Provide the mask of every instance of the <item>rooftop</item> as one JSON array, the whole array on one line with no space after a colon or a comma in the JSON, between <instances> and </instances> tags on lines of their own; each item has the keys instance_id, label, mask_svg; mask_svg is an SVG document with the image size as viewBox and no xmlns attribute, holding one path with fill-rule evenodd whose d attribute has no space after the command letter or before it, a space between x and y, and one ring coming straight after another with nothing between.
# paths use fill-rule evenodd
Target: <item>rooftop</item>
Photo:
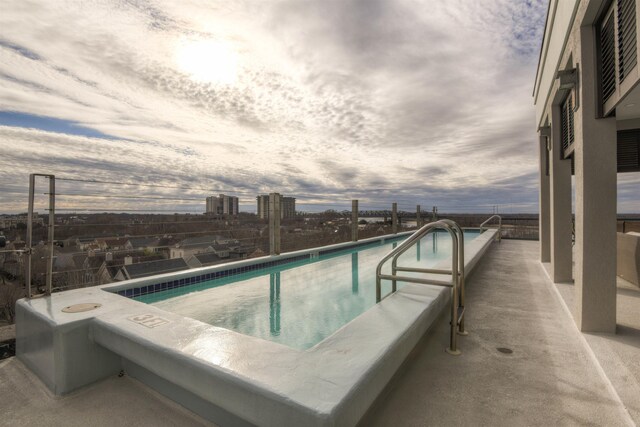
<instances>
[{"instance_id":1,"label":"rooftop","mask_svg":"<svg viewBox=\"0 0 640 427\"><path fill-rule=\"evenodd\" d=\"M183 258L175 258L173 259L167 259L137 263L123 266L122 269L126 271L127 278L131 279L166 273L190 269Z\"/></svg>"},{"instance_id":2,"label":"rooftop","mask_svg":"<svg viewBox=\"0 0 640 427\"><path fill-rule=\"evenodd\" d=\"M640 320L636 314L640 308L640 289L621 280L618 284L618 334L580 334L568 310L573 296L572 284L553 285L538 258L538 242L504 241L500 244L494 244L467 282L467 328L470 334L459 341L462 355L454 358L443 351L447 344L447 322L446 315L428 332L361 422L361 425L525 425L590 424L616 426L640 423L640 365L637 354L640 343ZM7 396L0 405L19 425L85 425L87 412L91 412L94 425L113 425L114 418L160 426L177 425L211 425L127 376L110 378L61 398L53 396L38 379L16 359L12 358L0 364L0 395Z\"/></svg>"}]
</instances>

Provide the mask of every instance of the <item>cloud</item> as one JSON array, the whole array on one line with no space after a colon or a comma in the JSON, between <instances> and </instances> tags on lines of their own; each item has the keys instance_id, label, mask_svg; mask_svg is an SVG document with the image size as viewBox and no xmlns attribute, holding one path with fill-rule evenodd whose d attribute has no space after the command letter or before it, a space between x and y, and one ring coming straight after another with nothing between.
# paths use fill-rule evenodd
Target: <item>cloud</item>
<instances>
[{"instance_id":1,"label":"cloud","mask_svg":"<svg viewBox=\"0 0 640 427\"><path fill-rule=\"evenodd\" d=\"M291 1L89 1L64 3L22 0L5 2L0 20L0 110L64 120L113 138L105 139L8 127L0 127L1 182L24 183L29 172L50 172L76 178L98 177L106 181L177 183L180 187L199 188L186 194L195 198L223 190L239 194L249 210L255 194L274 191L298 197L300 204L331 200L348 205L349 198L359 198L363 206L385 205L397 199L408 205L417 203L482 207L489 204L518 204L518 210L535 211L537 157L531 92L546 9L546 1L489 1L368 0L307 2ZM180 48L201 40L224 43L237 55L238 74L231 85L194 79L178 64ZM22 207L18 196L2 194L6 206ZM183 193L165 187L161 194ZM140 193L152 194L151 188L139 188Z\"/></svg>"}]
</instances>

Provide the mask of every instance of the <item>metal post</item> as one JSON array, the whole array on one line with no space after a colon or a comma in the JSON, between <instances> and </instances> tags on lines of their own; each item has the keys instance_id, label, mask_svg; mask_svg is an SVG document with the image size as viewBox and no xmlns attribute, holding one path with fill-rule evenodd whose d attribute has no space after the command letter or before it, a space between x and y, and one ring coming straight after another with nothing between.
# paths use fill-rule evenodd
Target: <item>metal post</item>
<instances>
[{"instance_id":1,"label":"metal post","mask_svg":"<svg viewBox=\"0 0 640 427\"><path fill-rule=\"evenodd\" d=\"M460 305L465 311L465 279L464 242L464 231L457 227L459 238L459 283L460 293L459 297ZM464 323L466 315L466 310L462 316L460 320L458 330L458 334L465 336L469 334L465 331L465 327Z\"/></svg>"},{"instance_id":2,"label":"metal post","mask_svg":"<svg viewBox=\"0 0 640 427\"><path fill-rule=\"evenodd\" d=\"M392 261L392 276L394 276L394 278L392 281L392 291L394 294L397 290L397 281L395 278L397 275L397 257L394 257ZM418 244L419 246L419 242L418 240Z\"/></svg>"},{"instance_id":3,"label":"metal post","mask_svg":"<svg viewBox=\"0 0 640 427\"><path fill-rule=\"evenodd\" d=\"M32 237L33 223L32 219L34 208L34 196L35 178L35 174L29 174L29 190L27 227L26 246L26 254L27 254L25 270L25 276L27 298L31 298L32 295L31 288L32 253Z\"/></svg>"},{"instance_id":4,"label":"metal post","mask_svg":"<svg viewBox=\"0 0 640 427\"><path fill-rule=\"evenodd\" d=\"M416 207L416 227L419 228L422 226L421 211L421 207L422 206L418 205Z\"/></svg>"},{"instance_id":5,"label":"metal post","mask_svg":"<svg viewBox=\"0 0 640 427\"><path fill-rule=\"evenodd\" d=\"M48 264L46 280L46 294L51 296L52 290L53 269L54 253L54 237L55 215L55 176L50 174L49 179L49 221L48 230L49 252Z\"/></svg>"},{"instance_id":6,"label":"metal post","mask_svg":"<svg viewBox=\"0 0 640 427\"><path fill-rule=\"evenodd\" d=\"M454 230L457 237L456 237L458 244L458 272L459 276L458 280L459 290L459 305L464 310L465 304L465 271L464 238L464 230L456 223L447 219L443 219L442 221L449 224ZM469 333L465 331L464 323L465 313L464 311L460 319L458 327L458 334L466 336Z\"/></svg>"},{"instance_id":7,"label":"metal post","mask_svg":"<svg viewBox=\"0 0 640 427\"><path fill-rule=\"evenodd\" d=\"M450 354L459 356L460 352L457 348L458 312L458 274L458 239L454 230L450 228L450 232L452 240L452 287L451 296L452 300L451 309L450 347L445 350Z\"/></svg>"},{"instance_id":8,"label":"metal post","mask_svg":"<svg viewBox=\"0 0 640 427\"><path fill-rule=\"evenodd\" d=\"M352 241L355 242L358 240L358 213L359 215L358 206L358 200L352 200L351 224L352 226Z\"/></svg>"},{"instance_id":9,"label":"metal post","mask_svg":"<svg viewBox=\"0 0 640 427\"><path fill-rule=\"evenodd\" d=\"M397 207L397 203L395 202L393 203L392 204L392 232L393 234L397 234L398 230L398 220Z\"/></svg>"},{"instance_id":10,"label":"metal post","mask_svg":"<svg viewBox=\"0 0 640 427\"><path fill-rule=\"evenodd\" d=\"M280 204L281 201L279 193L269 193L269 226L270 248L270 255L276 255L280 254L280 217L281 213Z\"/></svg>"}]
</instances>

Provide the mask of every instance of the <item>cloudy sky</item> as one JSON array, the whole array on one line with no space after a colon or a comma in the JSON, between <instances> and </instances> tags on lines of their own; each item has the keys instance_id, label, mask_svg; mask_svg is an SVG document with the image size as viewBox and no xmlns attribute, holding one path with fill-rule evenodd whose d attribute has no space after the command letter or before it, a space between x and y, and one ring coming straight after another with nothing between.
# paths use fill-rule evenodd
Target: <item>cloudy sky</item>
<instances>
[{"instance_id":1,"label":"cloudy sky","mask_svg":"<svg viewBox=\"0 0 640 427\"><path fill-rule=\"evenodd\" d=\"M201 210L204 195L224 192L240 196L243 211L255 209L255 194L275 191L297 197L303 209L348 207L350 198L359 198L363 208L381 208L396 200L404 208L440 206L442 210L486 211L498 203L503 211L537 211L537 142L531 96L547 0L328 0L314 1L114 0L58 1L2 0L0 10L0 211L25 211L28 173L52 173L59 177L103 182L58 181L59 208ZM640 210L631 195L621 201L621 209Z\"/></svg>"}]
</instances>

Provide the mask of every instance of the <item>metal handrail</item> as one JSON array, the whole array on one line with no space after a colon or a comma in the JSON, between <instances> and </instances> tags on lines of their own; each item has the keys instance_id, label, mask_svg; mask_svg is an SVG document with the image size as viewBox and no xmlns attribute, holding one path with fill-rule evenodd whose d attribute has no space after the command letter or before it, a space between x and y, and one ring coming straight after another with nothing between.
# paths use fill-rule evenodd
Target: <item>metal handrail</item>
<instances>
[{"instance_id":1,"label":"metal handrail","mask_svg":"<svg viewBox=\"0 0 640 427\"><path fill-rule=\"evenodd\" d=\"M464 242L464 231L457 223L449 219L440 220L447 223L453 227L460 237L458 249L459 250L458 259L459 263L458 267L459 275L459 306L463 308L463 312L464 314L465 300L465 265ZM461 335L468 335L464 327L464 315L460 318L457 333Z\"/></svg>"},{"instance_id":2,"label":"metal handrail","mask_svg":"<svg viewBox=\"0 0 640 427\"><path fill-rule=\"evenodd\" d=\"M499 243L501 240L501 229L502 219L500 215L492 215L480 225L480 233L482 233L484 228L487 223L496 218L497 218L499 222L498 225L498 230L497 239Z\"/></svg>"},{"instance_id":3,"label":"metal handrail","mask_svg":"<svg viewBox=\"0 0 640 427\"><path fill-rule=\"evenodd\" d=\"M466 335L464 328L464 242L462 229L454 221L444 219L424 225L401 244L385 256L379 263L376 269L376 301L378 302L397 291L396 283L398 280L412 283L452 287L451 301L451 323L450 346L446 351L454 355L461 354L457 347L457 334ZM452 237L452 265L451 270L401 267L397 267L397 259L423 237L439 229L445 229ZM401 276L396 275L398 271L403 271L447 275L451 277L450 281ZM381 294L381 279L392 280L392 291L383 298ZM392 257L392 275L382 274L382 266Z\"/></svg>"}]
</instances>

